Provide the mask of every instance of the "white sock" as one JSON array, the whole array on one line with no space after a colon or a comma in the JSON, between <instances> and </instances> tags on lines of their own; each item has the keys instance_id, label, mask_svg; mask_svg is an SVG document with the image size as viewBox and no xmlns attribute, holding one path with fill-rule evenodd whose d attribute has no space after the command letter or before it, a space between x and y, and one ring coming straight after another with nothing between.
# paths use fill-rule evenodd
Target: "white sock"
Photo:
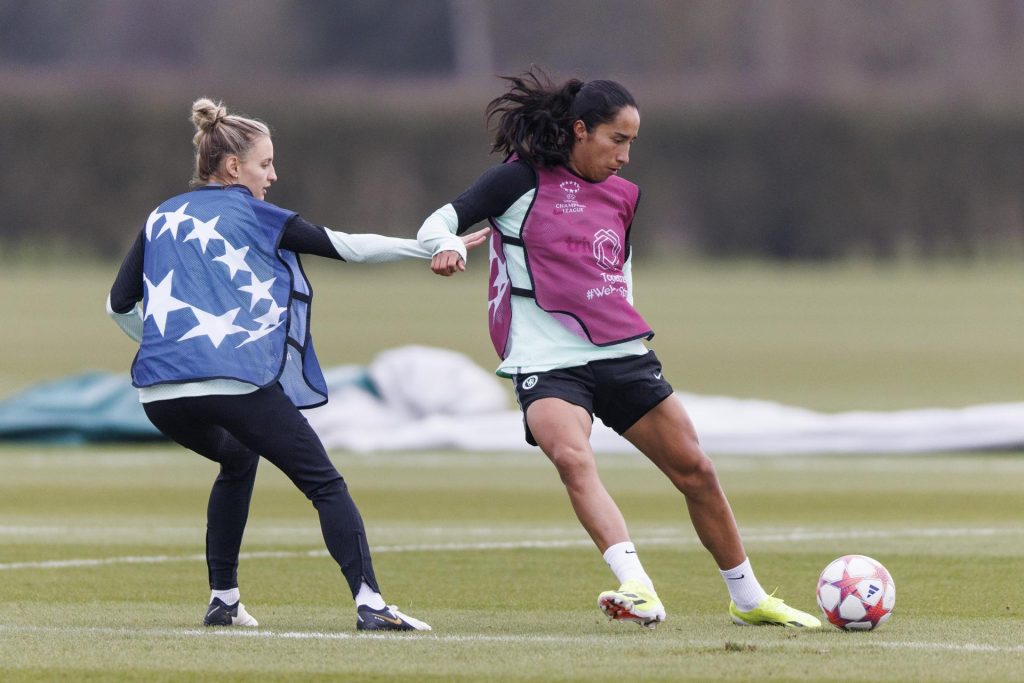
<instances>
[{"instance_id":1,"label":"white sock","mask_svg":"<svg viewBox=\"0 0 1024 683\"><path fill-rule=\"evenodd\" d=\"M356 607L365 605L373 609L382 609L387 606L381 595L373 589L364 581L361 585L355 599Z\"/></svg>"},{"instance_id":2,"label":"white sock","mask_svg":"<svg viewBox=\"0 0 1024 683\"><path fill-rule=\"evenodd\" d=\"M739 610L745 612L755 608L767 595L753 573L749 558L746 558L743 563L732 569L720 571L727 586L731 598Z\"/></svg>"},{"instance_id":3,"label":"white sock","mask_svg":"<svg viewBox=\"0 0 1024 683\"><path fill-rule=\"evenodd\" d=\"M210 602L212 602L214 598L218 598L227 605L232 605L238 602L240 599L239 587L225 590L212 590Z\"/></svg>"},{"instance_id":4,"label":"white sock","mask_svg":"<svg viewBox=\"0 0 1024 683\"><path fill-rule=\"evenodd\" d=\"M638 557L635 547L632 542L627 541L612 545L603 553L603 557L620 583L630 580L636 580L641 582L654 591L653 583L645 571Z\"/></svg>"}]
</instances>

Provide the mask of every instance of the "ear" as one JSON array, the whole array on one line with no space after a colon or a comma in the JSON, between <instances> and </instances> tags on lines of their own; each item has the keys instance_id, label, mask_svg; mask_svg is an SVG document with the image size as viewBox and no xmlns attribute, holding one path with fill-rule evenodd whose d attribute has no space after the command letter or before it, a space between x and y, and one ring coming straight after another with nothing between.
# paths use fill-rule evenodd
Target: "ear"
<instances>
[{"instance_id":1,"label":"ear","mask_svg":"<svg viewBox=\"0 0 1024 683\"><path fill-rule=\"evenodd\" d=\"M588 131L587 130L586 125L581 119L577 119L573 124L573 132L575 137L577 141L582 141L585 137Z\"/></svg>"},{"instance_id":2,"label":"ear","mask_svg":"<svg viewBox=\"0 0 1024 683\"><path fill-rule=\"evenodd\" d=\"M235 155L228 155L225 161L225 169L228 176L233 180L237 180L239 175L240 159Z\"/></svg>"}]
</instances>

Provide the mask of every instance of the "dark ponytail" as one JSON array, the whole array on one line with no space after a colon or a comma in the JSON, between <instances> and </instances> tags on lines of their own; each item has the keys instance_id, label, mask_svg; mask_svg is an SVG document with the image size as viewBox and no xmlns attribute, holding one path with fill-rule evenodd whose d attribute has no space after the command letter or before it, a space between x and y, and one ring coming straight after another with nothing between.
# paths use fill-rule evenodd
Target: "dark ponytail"
<instances>
[{"instance_id":1,"label":"dark ponytail","mask_svg":"<svg viewBox=\"0 0 1024 683\"><path fill-rule=\"evenodd\" d=\"M585 82L573 78L559 86L554 84L543 70L534 67L520 76L502 77L511 85L507 93L494 99L487 105L486 112L488 124L497 118L492 152L513 153L535 165L548 167L568 164L570 150L575 142L573 123L582 119L588 130L613 120L623 106L637 106L633 98L625 88L614 81L601 80Z\"/></svg>"}]
</instances>

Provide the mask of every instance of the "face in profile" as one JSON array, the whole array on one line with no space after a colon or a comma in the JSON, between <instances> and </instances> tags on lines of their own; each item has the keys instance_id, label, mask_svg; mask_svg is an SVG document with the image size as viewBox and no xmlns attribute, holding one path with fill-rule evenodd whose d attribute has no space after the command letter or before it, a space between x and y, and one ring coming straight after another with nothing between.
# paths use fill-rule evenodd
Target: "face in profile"
<instances>
[{"instance_id":1,"label":"face in profile","mask_svg":"<svg viewBox=\"0 0 1024 683\"><path fill-rule=\"evenodd\" d=\"M628 164L631 144L637 138L640 122L639 110L632 106L626 106L621 108L613 119L606 123L599 124L589 131L581 120L577 120L574 125L574 130L577 140L570 153L569 167L584 178L593 182L602 182Z\"/></svg>"},{"instance_id":2,"label":"face in profile","mask_svg":"<svg viewBox=\"0 0 1024 683\"><path fill-rule=\"evenodd\" d=\"M236 157L237 161L233 165L237 175L232 180L247 187L256 199L265 199L267 190L277 178L273 163L274 150L272 141L269 136L261 136L254 141L244 160Z\"/></svg>"}]
</instances>

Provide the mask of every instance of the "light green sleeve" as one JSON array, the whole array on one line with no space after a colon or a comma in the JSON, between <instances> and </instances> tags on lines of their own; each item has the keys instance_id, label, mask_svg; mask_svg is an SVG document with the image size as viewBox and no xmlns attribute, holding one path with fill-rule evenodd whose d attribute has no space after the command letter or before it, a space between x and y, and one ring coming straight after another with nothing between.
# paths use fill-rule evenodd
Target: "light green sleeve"
<instances>
[{"instance_id":1,"label":"light green sleeve","mask_svg":"<svg viewBox=\"0 0 1024 683\"><path fill-rule=\"evenodd\" d=\"M137 342L141 342L143 330L143 319L142 302L137 302L131 311L122 314L112 310L109 293L106 300L106 310L108 314L127 336Z\"/></svg>"},{"instance_id":2,"label":"light green sleeve","mask_svg":"<svg viewBox=\"0 0 1024 683\"><path fill-rule=\"evenodd\" d=\"M418 243L432 255L445 251L456 251L465 262L467 258L467 250L461 239L456 236L458 225L458 216L453 206L449 203L432 213L423 223L417 234Z\"/></svg>"},{"instance_id":3,"label":"light green sleeve","mask_svg":"<svg viewBox=\"0 0 1024 683\"><path fill-rule=\"evenodd\" d=\"M326 229L326 233L336 251L346 262L361 263L376 263L397 261L407 258L431 258L432 254L416 240L391 237L368 233L360 234L352 234Z\"/></svg>"}]
</instances>

